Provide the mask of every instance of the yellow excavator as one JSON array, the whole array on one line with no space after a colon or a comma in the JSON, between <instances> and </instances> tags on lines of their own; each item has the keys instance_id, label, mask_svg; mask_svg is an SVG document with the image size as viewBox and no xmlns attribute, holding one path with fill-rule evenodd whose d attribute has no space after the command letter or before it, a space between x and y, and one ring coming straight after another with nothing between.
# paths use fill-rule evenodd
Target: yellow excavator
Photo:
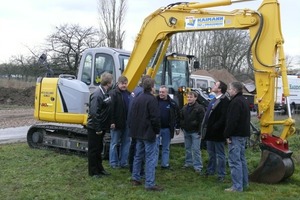
<instances>
[{"instance_id":1,"label":"yellow excavator","mask_svg":"<svg viewBox=\"0 0 300 200\"><path fill-rule=\"evenodd\" d=\"M260 131L262 156L259 166L250 176L250 180L257 182L270 183L276 183L291 176L294 171L294 164L291 157L292 153L289 149L287 138L295 132L294 122L289 111L287 119L276 121L274 117L274 105L275 83L277 77L281 74L284 97L289 97L287 74L283 45L284 41L281 31L279 2L275 0L263 0L258 10L242 9L237 9L230 12L213 10L207 8L230 5L236 0L220 0L206 3L188 2L178 2L159 9L152 13L145 19L141 29L137 36L133 50L129 58L123 59L127 55L114 48L110 54L89 52L83 55L80 66L82 73L86 81L75 80L72 76L63 75L58 78L39 78L36 85L35 104L35 117L40 120L53 122L66 123L71 125L54 124L50 125L46 124L34 125L28 131L27 139L29 146L38 148L55 147L69 150L87 151L86 132L84 127L86 123L89 92L89 84L100 82L97 77L104 70L111 72L117 79L119 71L128 78L128 89L132 91L147 68L147 74L154 78L164 57L173 34L183 32L236 29L249 30L251 43L249 48L248 61L252 60L256 89L256 102L258 106L258 116L260 120ZM273 132L273 125L283 125L282 133L277 137ZM178 87L182 90L189 90L188 88Z\"/></svg>"}]
</instances>

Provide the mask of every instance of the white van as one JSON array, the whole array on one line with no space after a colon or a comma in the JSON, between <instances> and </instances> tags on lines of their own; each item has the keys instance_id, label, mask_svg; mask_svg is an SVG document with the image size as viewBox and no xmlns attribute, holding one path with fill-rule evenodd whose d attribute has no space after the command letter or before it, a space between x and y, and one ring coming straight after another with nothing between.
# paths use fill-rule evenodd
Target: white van
<instances>
[{"instance_id":1,"label":"white van","mask_svg":"<svg viewBox=\"0 0 300 200\"><path fill-rule=\"evenodd\" d=\"M214 85L216 81L215 80L215 79L209 76L197 75L193 75L193 73L190 77L190 87L195 88L202 88L200 89L205 90L209 87L212 88Z\"/></svg>"},{"instance_id":2,"label":"white van","mask_svg":"<svg viewBox=\"0 0 300 200\"><path fill-rule=\"evenodd\" d=\"M295 114L295 112L299 112L300 110L300 77L293 75L288 75L288 82L290 93L289 99L291 111L291 114ZM281 77L278 78L277 87L275 93L275 106L274 110L277 112L286 113L287 109L286 103L286 99L283 94L282 81Z\"/></svg>"}]
</instances>

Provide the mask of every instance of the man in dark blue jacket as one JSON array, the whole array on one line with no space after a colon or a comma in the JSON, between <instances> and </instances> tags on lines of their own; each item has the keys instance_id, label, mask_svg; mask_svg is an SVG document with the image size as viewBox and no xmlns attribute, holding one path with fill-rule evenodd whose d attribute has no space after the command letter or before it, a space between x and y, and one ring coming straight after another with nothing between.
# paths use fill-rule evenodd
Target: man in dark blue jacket
<instances>
[{"instance_id":1,"label":"man in dark blue jacket","mask_svg":"<svg viewBox=\"0 0 300 200\"><path fill-rule=\"evenodd\" d=\"M161 85L159 89L159 94L157 97L159 105L160 111L161 126L159 135L157 138L157 142L156 163L158 164L160 144L162 144L161 161L161 168L164 169L171 169L169 164L170 146L170 142L173 137L174 137L174 133L175 129L179 134L180 123L179 108L177 104L168 94L168 89L165 85Z\"/></svg>"},{"instance_id":2,"label":"man in dark blue jacket","mask_svg":"<svg viewBox=\"0 0 300 200\"><path fill-rule=\"evenodd\" d=\"M211 91L215 93L215 98L213 98L208 106L204 119L202 123L202 138L206 141L207 147L207 151L209 156L208 167L207 165L206 175L213 175L217 169L218 181L223 183L226 172L225 171L226 162L225 149L225 141L224 132L226 121L227 108L229 103L229 99L226 94L227 89L227 85L221 81L217 81Z\"/></svg>"},{"instance_id":3,"label":"man in dark blue jacket","mask_svg":"<svg viewBox=\"0 0 300 200\"><path fill-rule=\"evenodd\" d=\"M232 183L232 187L226 189L224 190L230 192L234 192L238 191L241 192L244 188L248 186L248 174L247 163L245 155L246 140L250 135L250 112L248 102L242 94L243 85L239 82L232 82L229 87L229 92L231 99L227 112L226 129L225 127L224 135L226 139L228 144L229 156L228 160L231 173Z\"/></svg>"},{"instance_id":4,"label":"man in dark blue jacket","mask_svg":"<svg viewBox=\"0 0 300 200\"><path fill-rule=\"evenodd\" d=\"M141 94L142 94L144 90L142 85L144 80L147 78L152 78L148 75L143 75L140 83L134 90L131 94L130 97L129 107L128 116L128 124L130 124L130 113L132 105L133 100ZM131 142L129 150L129 154L128 158L129 168L130 173L132 173L133 165L134 156L136 151L136 139L132 138L131 137ZM144 167L142 167L141 172L141 176L144 176ZM129 129L129 136L130 134L130 127Z\"/></svg>"},{"instance_id":5,"label":"man in dark blue jacket","mask_svg":"<svg viewBox=\"0 0 300 200\"><path fill-rule=\"evenodd\" d=\"M132 104L132 108L130 114L130 136L136 140L136 152L134 157L132 178L131 183L136 186L137 185L141 185L141 171L142 163L145 157L146 168L145 175L145 186L146 190L153 191L159 191L163 190L163 188L155 184L155 164L156 158L155 154L156 150L156 137L159 133L160 127L160 113L157 100L152 94L151 92L154 85L154 80L149 78L144 80L143 84L144 92L134 99Z\"/></svg>"}]
</instances>

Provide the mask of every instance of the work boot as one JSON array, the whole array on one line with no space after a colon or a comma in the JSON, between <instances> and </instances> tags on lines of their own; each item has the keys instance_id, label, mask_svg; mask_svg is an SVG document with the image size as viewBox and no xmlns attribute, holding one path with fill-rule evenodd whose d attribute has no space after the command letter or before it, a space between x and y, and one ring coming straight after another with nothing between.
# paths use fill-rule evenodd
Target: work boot
<instances>
[{"instance_id":1,"label":"work boot","mask_svg":"<svg viewBox=\"0 0 300 200\"><path fill-rule=\"evenodd\" d=\"M163 187L156 185L153 186L145 189L148 191L162 191L165 189Z\"/></svg>"},{"instance_id":2,"label":"work boot","mask_svg":"<svg viewBox=\"0 0 300 200\"><path fill-rule=\"evenodd\" d=\"M130 180L130 181L133 186L138 186L143 184L139 181L137 180L132 180L134 179Z\"/></svg>"}]
</instances>

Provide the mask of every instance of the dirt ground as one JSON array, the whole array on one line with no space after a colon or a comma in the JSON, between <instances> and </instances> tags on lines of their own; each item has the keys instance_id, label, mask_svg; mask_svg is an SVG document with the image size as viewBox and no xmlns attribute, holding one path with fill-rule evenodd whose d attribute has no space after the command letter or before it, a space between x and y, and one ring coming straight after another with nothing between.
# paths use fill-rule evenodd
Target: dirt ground
<instances>
[{"instance_id":1,"label":"dirt ground","mask_svg":"<svg viewBox=\"0 0 300 200\"><path fill-rule=\"evenodd\" d=\"M1 104L0 113L0 129L3 128L15 127L24 126L28 126L37 123L33 116L34 110L33 108L34 104L34 96L35 88L33 87L22 89L8 88L0 87L0 106Z\"/></svg>"},{"instance_id":2,"label":"dirt ground","mask_svg":"<svg viewBox=\"0 0 300 200\"><path fill-rule=\"evenodd\" d=\"M30 87L25 89L21 89L11 88L0 87L0 104L3 105L8 105L27 106L32 106L34 105L34 101L35 87Z\"/></svg>"}]
</instances>

